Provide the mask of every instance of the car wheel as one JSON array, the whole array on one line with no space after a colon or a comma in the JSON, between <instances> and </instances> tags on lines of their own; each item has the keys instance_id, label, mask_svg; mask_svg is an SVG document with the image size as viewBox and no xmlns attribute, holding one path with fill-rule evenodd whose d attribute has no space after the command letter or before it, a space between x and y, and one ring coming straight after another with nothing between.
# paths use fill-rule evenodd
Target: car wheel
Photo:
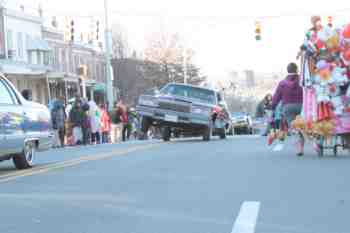
<instances>
[{"instance_id":1,"label":"car wheel","mask_svg":"<svg viewBox=\"0 0 350 233\"><path fill-rule=\"evenodd\" d=\"M210 125L206 127L204 131L203 138L204 141L210 141L212 134L212 126Z\"/></svg>"},{"instance_id":2,"label":"car wheel","mask_svg":"<svg viewBox=\"0 0 350 233\"><path fill-rule=\"evenodd\" d=\"M166 141L170 141L171 135L171 131L170 127L164 127L162 131L162 135L163 141L168 142Z\"/></svg>"},{"instance_id":3,"label":"car wheel","mask_svg":"<svg viewBox=\"0 0 350 233\"><path fill-rule=\"evenodd\" d=\"M220 128L219 133L220 139L226 139L226 132L225 128L221 129Z\"/></svg>"},{"instance_id":4,"label":"car wheel","mask_svg":"<svg viewBox=\"0 0 350 233\"><path fill-rule=\"evenodd\" d=\"M33 165L34 157L35 159L36 147L35 142L31 141L27 142L26 142L22 153L17 155L13 157L13 161L16 168L19 169L26 169L32 167Z\"/></svg>"},{"instance_id":5,"label":"car wheel","mask_svg":"<svg viewBox=\"0 0 350 233\"><path fill-rule=\"evenodd\" d=\"M151 125L151 120L147 117L142 117L141 124L141 129L142 133L147 134L148 131Z\"/></svg>"}]
</instances>

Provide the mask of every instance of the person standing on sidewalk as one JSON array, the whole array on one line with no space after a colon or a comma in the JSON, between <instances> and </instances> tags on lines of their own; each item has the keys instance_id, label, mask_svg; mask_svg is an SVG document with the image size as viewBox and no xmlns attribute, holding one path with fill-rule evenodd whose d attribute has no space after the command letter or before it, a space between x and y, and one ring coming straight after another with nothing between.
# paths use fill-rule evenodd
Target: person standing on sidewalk
<instances>
[{"instance_id":1,"label":"person standing on sidewalk","mask_svg":"<svg viewBox=\"0 0 350 233\"><path fill-rule=\"evenodd\" d=\"M101 125L102 139L102 143L109 143L109 137L111 129L111 119L107 111L106 106L107 105L103 105L105 104L101 105Z\"/></svg>"},{"instance_id":2,"label":"person standing on sidewalk","mask_svg":"<svg viewBox=\"0 0 350 233\"><path fill-rule=\"evenodd\" d=\"M74 105L70 111L69 118L70 123L73 130L73 136L74 144L77 145L81 145L83 142L82 128L84 123L84 112L81 105L82 105L80 98L77 97L75 100Z\"/></svg>"},{"instance_id":3,"label":"person standing on sidewalk","mask_svg":"<svg viewBox=\"0 0 350 233\"><path fill-rule=\"evenodd\" d=\"M129 124L128 109L126 105L125 106L122 100L120 100L118 104L117 113L117 114L119 117L122 124L122 140L125 141L130 138L130 130L128 130L129 126Z\"/></svg>"},{"instance_id":4,"label":"person standing on sidewalk","mask_svg":"<svg viewBox=\"0 0 350 233\"><path fill-rule=\"evenodd\" d=\"M55 138L56 136L58 137L56 141L56 143L59 139L59 145L57 144L54 146L60 147L64 147L65 129L65 124L66 116L65 112L64 103L62 100L56 100L53 102L53 106L51 111L51 115L53 127L56 133L55 134Z\"/></svg>"},{"instance_id":5,"label":"person standing on sidewalk","mask_svg":"<svg viewBox=\"0 0 350 233\"><path fill-rule=\"evenodd\" d=\"M272 108L274 112L281 101L282 107L282 117L286 120L288 128L290 128L292 122L296 117L296 116L300 114L302 109L303 93L302 87L300 85L300 79L298 73L298 66L294 63L290 63L287 67L288 75L285 79L280 82L273 97L272 104ZM304 146L305 140L302 134L300 133L298 134L297 151L297 155L301 157L304 153Z\"/></svg>"},{"instance_id":6,"label":"person standing on sidewalk","mask_svg":"<svg viewBox=\"0 0 350 233\"><path fill-rule=\"evenodd\" d=\"M101 121L100 116L101 118L101 112L99 108L94 100L90 100L89 103L90 108L89 113L91 125L91 138L92 144L100 144L101 142L101 137L100 133L101 129Z\"/></svg>"}]
</instances>

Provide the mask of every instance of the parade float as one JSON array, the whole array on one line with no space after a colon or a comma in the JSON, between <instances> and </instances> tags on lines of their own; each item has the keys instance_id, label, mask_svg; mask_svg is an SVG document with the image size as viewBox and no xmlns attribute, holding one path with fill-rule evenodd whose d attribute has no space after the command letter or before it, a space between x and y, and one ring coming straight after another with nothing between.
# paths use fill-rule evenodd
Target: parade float
<instances>
[{"instance_id":1,"label":"parade float","mask_svg":"<svg viewBox=\"0 0 350 233\"><path fill-rule=\"evenodd\" d=\"M300 58L301 56L301 76L300 83L303 88L303 109L301 115L296 118L292 124L292 128L304 134L305 137L313 141L319 156L323 156L325 149L332 149L335 156L339 148L350 149L350 43L350 23L339 27L336 27L330 24L322 26L320 17L314 16L312 20L314 27L307 31L303 45L301 47Z\"/></svg>"}]
</instances>

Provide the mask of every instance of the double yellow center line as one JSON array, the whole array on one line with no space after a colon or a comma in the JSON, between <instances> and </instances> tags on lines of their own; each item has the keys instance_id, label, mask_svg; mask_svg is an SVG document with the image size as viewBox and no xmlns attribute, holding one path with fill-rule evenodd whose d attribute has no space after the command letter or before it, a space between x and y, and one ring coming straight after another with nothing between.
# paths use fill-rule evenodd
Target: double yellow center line
<instances>
[{"instance_id":1,"label":"double yellow center line","mask_svg":"<svg viewBox=\"0 0 350 233\"><path fill-rule=\"evenodd\" d=\"M160 146L160 144L153 144L149 145L136 146L116 151L116 150L111 151L87 156L83 156L78 158L50 164L38 167L33 167L32 169L26 170L17 171L2 175L0 175L0 183L8 182L22 177L30 176L38 174L46 173L51 171L61 169L78 165L86 162L99 160L108 159L116 156L120 156L135 152L154 148Z\"/></svg>"}]
</instances>

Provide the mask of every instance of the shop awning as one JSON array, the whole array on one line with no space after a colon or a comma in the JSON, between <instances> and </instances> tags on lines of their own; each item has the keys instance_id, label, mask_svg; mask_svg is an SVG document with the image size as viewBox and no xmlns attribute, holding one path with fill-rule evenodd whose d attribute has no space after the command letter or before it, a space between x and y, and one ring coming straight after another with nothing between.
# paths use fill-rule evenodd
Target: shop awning
<instances>
[{"instance_id":1,"label":"shop awning","mask_svg":"<svg viewBox=\"0 0 350 233\"><path fill-rule=\"evenodd\" d=\"M85 82L86 85L89 86L94 86L96 83L96 81L91 79L86 79Z\"/></svg>"},{"instance_id":2,"label":"shop awning","mask_svg":"<svg viewBox=\"0 0 350 233\"><path fill-rule=\"evenodd\" d=\"M104 83L98 83L94 86L93 90L96 91L102 91L100 92L105 91L106 88Z\"/></svg>"},{"instance_id":3,"label":"shop awning","mask_svg":"<svg viewBox=\"0 0 350 233\"><path fill-rule=\"evenodd\" d=\"M64 73L60 72L51 72L47 73L47 78L50 80L56 81L57 80L63 80L64 78Z\"/></svg>"}]
</instances>

